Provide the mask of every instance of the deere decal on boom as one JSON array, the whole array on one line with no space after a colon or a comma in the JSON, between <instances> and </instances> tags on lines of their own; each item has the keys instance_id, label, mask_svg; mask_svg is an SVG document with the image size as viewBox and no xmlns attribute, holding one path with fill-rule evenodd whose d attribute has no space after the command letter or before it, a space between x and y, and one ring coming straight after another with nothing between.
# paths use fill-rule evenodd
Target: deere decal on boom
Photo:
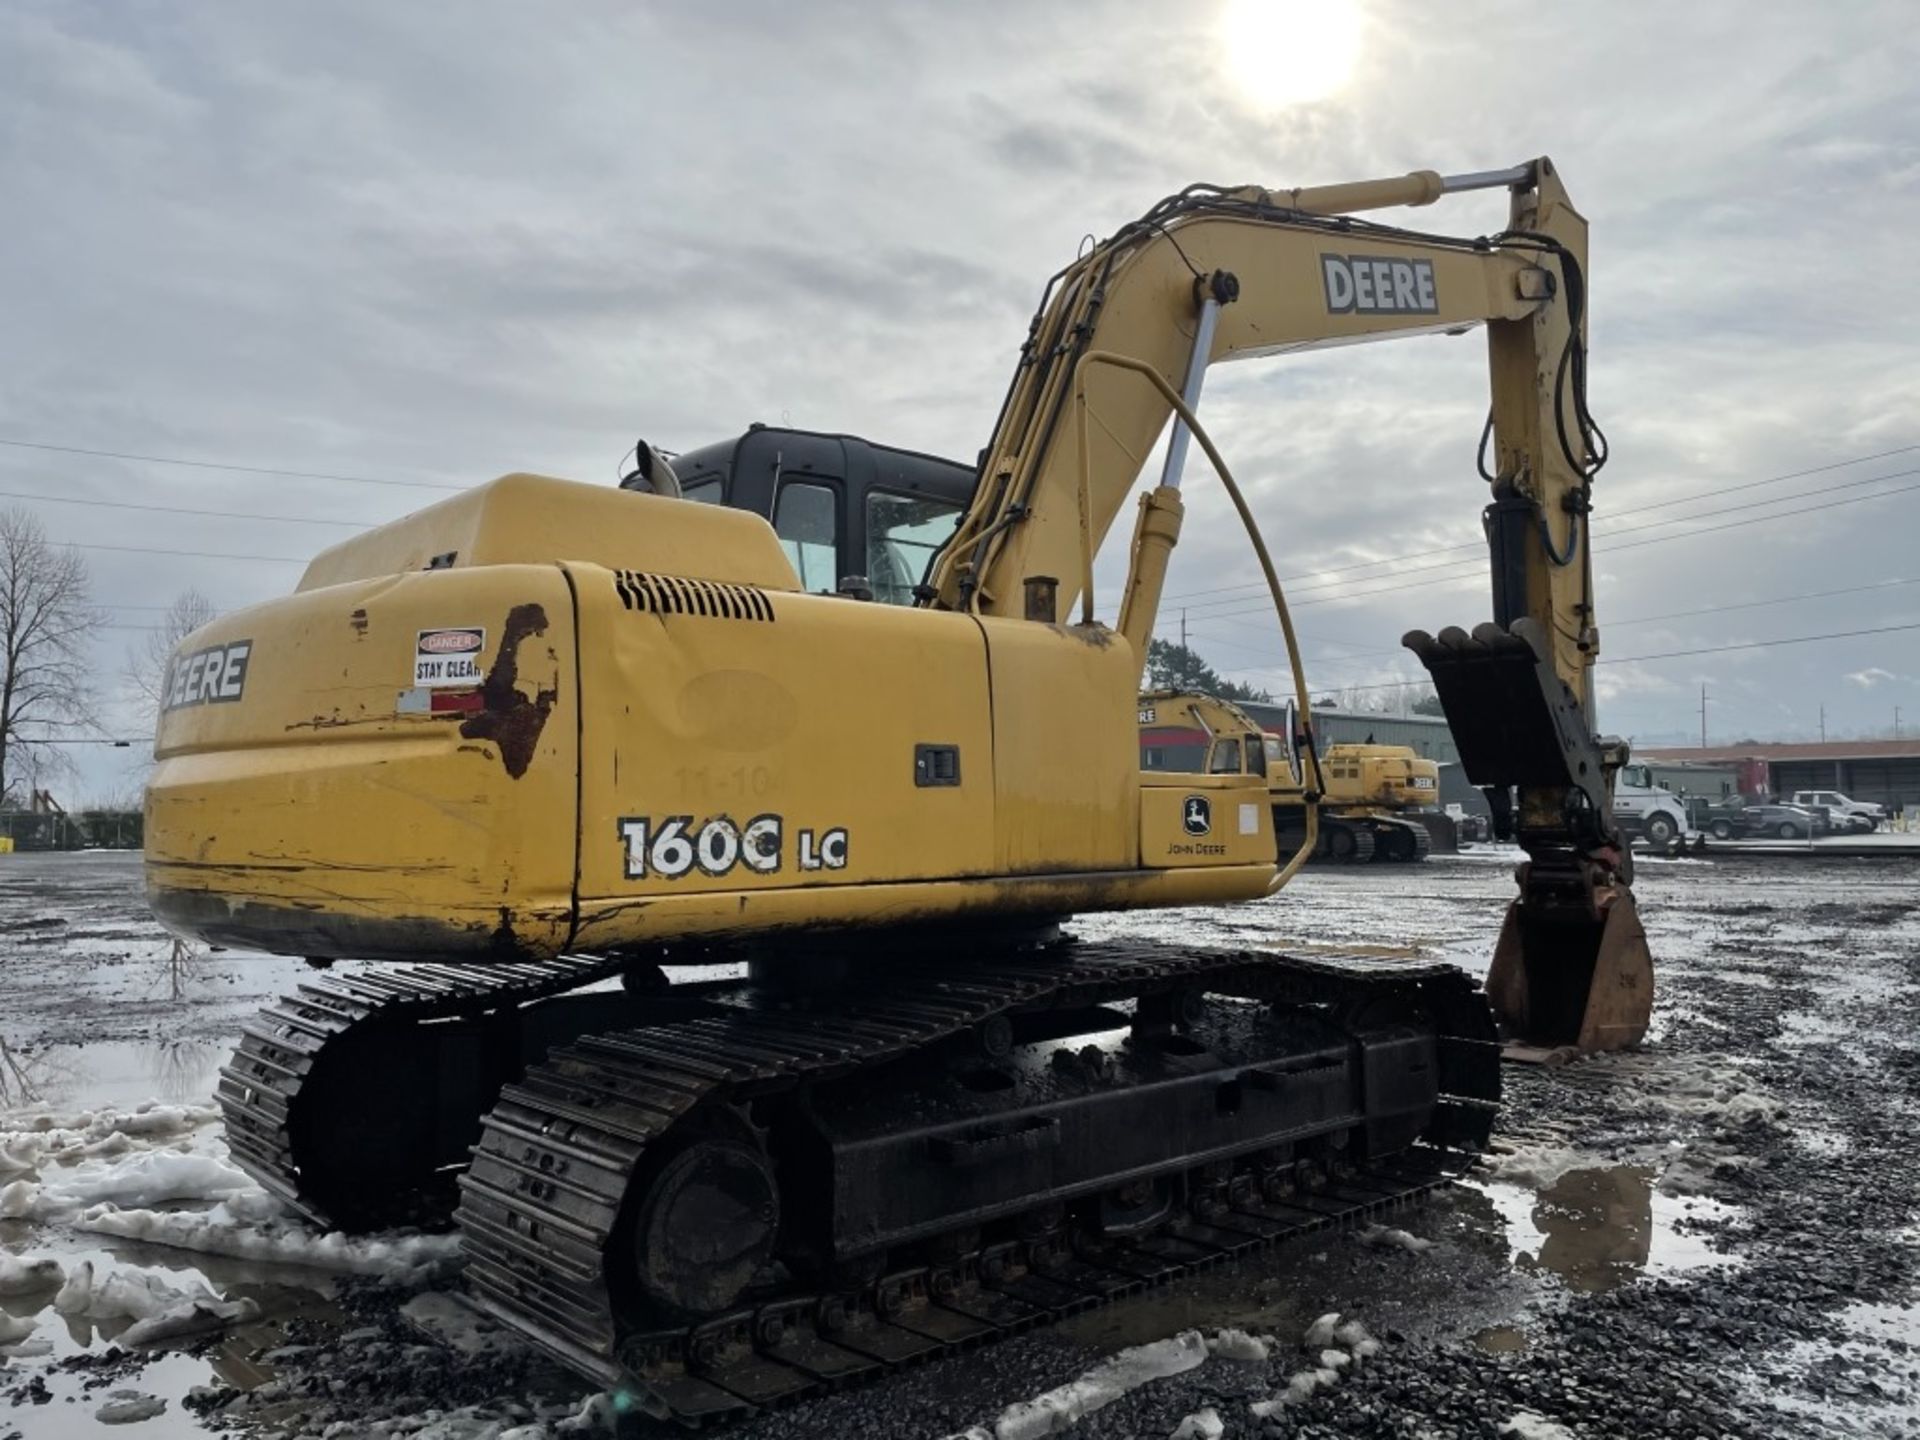
<instances>
[{"instance_id":1,"label":"deere decal on boom","mask_svg":"<svg viewBox=\"0 0 1920 1440\"><path fill-rule=\"evenodd\" d=\"M1607 791L1624 749L1592 734L1595 609L1585 529L1601 442L1585 409L1585 226L1544 158L1505 171L1293 189L1188 187L1080 256L1050 282L957 522L902 452L774 432L671 462L644 445L622 490L512 474L326 550L289 596L222 617L186 640L179 697L160 717L146 826L148 897L174 931L212 943L358 964L319 975L254 1022L219 1084L234 1158L304 1214L345 1227L437 1216L461 1227L475 1299L546 1352L657 1413L698 1421L854 1381L1422 1191L1489 1135L1498 1094L1498 1036L1486 996L1447 965L1068 939L1058 925L1079 911L1257 900L1283 884L1266 775L1142 771L1135 716L1191 447L1204 451L1273 573L1238 486L1195 414L1209 364L1362 340L1487 328L1491 380L1493 624L1407 638L1430 668L1472 781L1518 795L1503 822L1528 850L1489 986L1507 1026L1546 1044L1626 1045L1645 1027L1651 976ZM1509 229L1459 240L1353 218L1488 186L1511 192ZM1166 470L1140 497L1116 627L1094 621L1093 561L1169 423ZM1325 785L1308 735L1302 813L1311 839ZM866 568L846 575L838 547L856 533Z\"/></svg>"}]
</instances>

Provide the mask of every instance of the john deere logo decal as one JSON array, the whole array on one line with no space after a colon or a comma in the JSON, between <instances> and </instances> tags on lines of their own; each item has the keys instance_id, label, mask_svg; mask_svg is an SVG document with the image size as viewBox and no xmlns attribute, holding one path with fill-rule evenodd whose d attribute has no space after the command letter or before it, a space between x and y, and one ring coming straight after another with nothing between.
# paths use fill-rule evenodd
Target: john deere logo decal
<instances>
[{"instance_id":1,"label":"john deere logo decal","mask_svg":"<svg viewBox=\"0 0 1920 1440\"><path fill-rule=\"evenodd\" d=\"M1186 833L1192 836L1205 836L1211 832L1211 802L1203 796L1191 795L1185 799L1183 810L1183 827Z\"/></svg>"}]
</instances>

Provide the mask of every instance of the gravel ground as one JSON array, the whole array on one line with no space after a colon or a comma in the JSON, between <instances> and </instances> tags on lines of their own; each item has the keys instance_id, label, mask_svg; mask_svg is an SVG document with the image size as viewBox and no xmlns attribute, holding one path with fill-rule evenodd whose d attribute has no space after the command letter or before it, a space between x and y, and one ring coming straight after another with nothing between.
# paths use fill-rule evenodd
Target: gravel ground
<instances>
[{"instance_id":1,"label":"gravel ground","mask_svg":"<svg viewBox=\"0 0 1920 1440\"><path fill-rule=\"evenodd\" d=\"M736 1440L838 1435L941 1436L995 1423L1007 1407L1071 1381L1122 1348L1230 1326L1270 1338L1265 1359L1215 1358L1139 1388L1075 1423L1070 1435L1164 1437L1210 1406L1227 1436L1832 1436L1920 1434L1915 1115L1920 1068L1920 865L1811 859L1650 862L1638 887L1660 978L1656 1027L1645 1051L1551 1070L1510 1066L1500 1145L1483 1175L1401 1218L1406 1244L1325 1236L1039 1332L729 1428ZM412 1289L227 1262L0 1220L0 1251L163 1268L262 1303L261 1322L156 1358L117 1351L106 1329L68 1326L51 1357L0 1362L0 1440L104 1434L92 1416L118 1390L159 1396L170 1408L129 1432L153 1440L237 1427L269 1436L415 1434L431 1440L477 1440L524 1426L557 1434L588 1398L573 1380L483 1330L423 1331L400 1312ZM261 957L205 956L183 970L140 911L136 868L123 858L11 856L0 867L0 1036L17 1071L0 1064L0 1110L25 1081L56 1107L202 1097L238 1021L298 970ZM1412 871L1313 872L1278 901L1239 910L1089 921L1086 929L1241 943L1403 946L1482 970L1509 884L1505 864L1493 856L1437 861ZM1300 1344L1314 1318L1331 1311L1362 1322L1381 1345L1330 1385L1262 1416L1253 1411L1319 1358Z\"/></svg>"}]
</instances>

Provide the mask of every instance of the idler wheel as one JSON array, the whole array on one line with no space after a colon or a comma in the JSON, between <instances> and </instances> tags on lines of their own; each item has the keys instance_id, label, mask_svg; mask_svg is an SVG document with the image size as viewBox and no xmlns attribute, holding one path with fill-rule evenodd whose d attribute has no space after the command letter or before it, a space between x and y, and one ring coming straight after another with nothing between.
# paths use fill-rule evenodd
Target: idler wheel
<instances>
[{"instance_id":1,"label":"idler wheel","mask_svg":"<svg viewBox=\"0 0 1920 1440\"><path fill-rule=\"evenodd\" d=\"M773 1257L780 1210L775 1179L759 1151L741 1141L705 1138L678 1152L655 1174L636 1208L633 1226L635 1272L642 1294L663 1312L676 1318L693 1319L728 1309L751 1284L756 1273Z\"/></svg>"}]
</instances>

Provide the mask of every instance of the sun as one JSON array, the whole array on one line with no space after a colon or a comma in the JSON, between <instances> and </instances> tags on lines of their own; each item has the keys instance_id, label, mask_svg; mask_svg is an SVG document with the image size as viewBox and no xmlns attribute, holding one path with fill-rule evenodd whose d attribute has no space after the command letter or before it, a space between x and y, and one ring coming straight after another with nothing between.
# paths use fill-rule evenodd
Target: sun
<instances>
[{"instance_id":1,"label":"sun","mask_svg":"<svg viewBox=\"0 0 1920 1440\"><path fill-rule=\"evenodd\" d=\"M1364 21L1357 0L1228 0L1217 27L1226 67L1248 101L1267 108L1315 102L1336 93L1349 81L1359 54Z\"/></svg>"}]
</instances>

